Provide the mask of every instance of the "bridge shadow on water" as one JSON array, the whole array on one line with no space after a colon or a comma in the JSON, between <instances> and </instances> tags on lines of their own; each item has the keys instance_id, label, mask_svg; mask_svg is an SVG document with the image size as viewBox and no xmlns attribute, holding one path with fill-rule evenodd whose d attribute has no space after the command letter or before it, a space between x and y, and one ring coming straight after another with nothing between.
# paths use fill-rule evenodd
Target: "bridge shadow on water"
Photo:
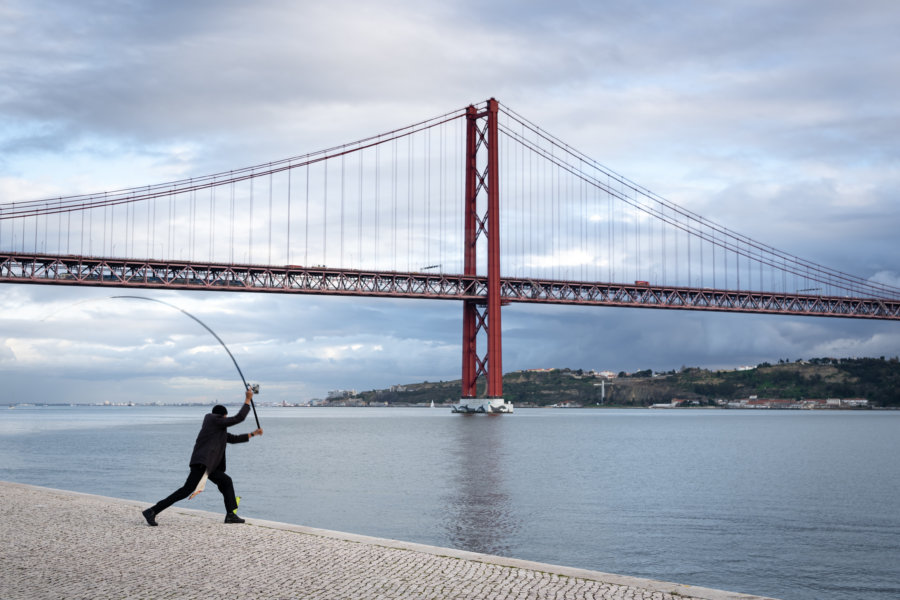
<instances>
[{"instance_id":1,"label":"bridge shadow on water","mask_svg":"<svg viewBox=\"0 0 900 600\"><path fill-rule=\"evenodd\" d=\"M515 545L513 541L522 526L520 519L514 514L505 476L505 468L497 463L508 459L508 450L503 443L506 430L502 425L503 416L469 415L460 415L453 427L453 438L460 457L452 462L452 468L449 474L453 482L444 503L448 507L444 528L453 547L468 551L498 555L510 556Z\"/></svg>"}]
</instances>

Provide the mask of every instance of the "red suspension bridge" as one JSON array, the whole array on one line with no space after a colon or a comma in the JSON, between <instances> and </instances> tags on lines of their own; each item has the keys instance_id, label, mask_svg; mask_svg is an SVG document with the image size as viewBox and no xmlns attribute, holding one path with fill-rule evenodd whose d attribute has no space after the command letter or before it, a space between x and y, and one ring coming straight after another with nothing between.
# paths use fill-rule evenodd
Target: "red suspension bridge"
<instances>
[{"instance_id":1,"label":"red suspension bridge","mask_svg":"<svg viewBox=\"0 0 900 600\"><path fill-rule=\"evenodd\" d=\"M212 175L109 192L0 204L0 282L227 291L245 291L449 299L463 302L462 386L463 404L477 396L477 382L484 377L487 406L502 409L501 307L511 302L574 304L900 320L900 289L847 274L792 255L728 229L663 198L592 160L494 99L419 123L322 151Z\"/></svg>"}]
</instances>

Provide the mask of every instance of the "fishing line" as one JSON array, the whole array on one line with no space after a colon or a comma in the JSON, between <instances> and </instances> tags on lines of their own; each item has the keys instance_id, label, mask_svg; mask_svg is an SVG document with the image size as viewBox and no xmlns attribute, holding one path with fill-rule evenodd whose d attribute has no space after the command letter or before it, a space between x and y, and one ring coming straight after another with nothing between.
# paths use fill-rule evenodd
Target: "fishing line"
<instances>
[{"instance_id":1,"label":"fishing line","mask_svg":"<svg viewBox=\"0 0 900 600\"><path fill-rule=\"evenodd\" d=\"M251 387L247 382L235 358L223 340L206 324L194 315L183 309L170 303L158 299L141 296L123 295L109 297L116 299L130 299L150 301L162 304L179 311L193 320L206 329L223 347L231 359L241 378L244 385L245 389L251 389ZM255 404L251 395L251 404L258 429L260 427L258 417L256 411ZM254 391L259 388L255 388Z\"/></svg>"},{"instance_id":2,"label":"fishing line","mask_svg":"<svg viewBox=\"0 0 900 600\"><path fill-rule=\"evenodd\" d=\"M148 301L162 304L179 311L196 322L208 331L223 347L232 361L242 380L245 389L253 389L254 393L258 393L258 386L252 386L248 384L235 358L225 343L209 326L194 315L183 309L177 306L159 299L141 296L127 295L109 296L108 299L131 299ZM45 321L63 310L82 304L99 300L96 298L90 298L75 303L55 311L40 321ZM254 401L251 396L251 404L258 429L260 427Z\"/></svg>"},{"instance_id":3,"label":"fishing line","mask_svg":"<svg viewBox=\"0 0 900 600\"><path fill-rule=\"evenodd\" d=\"M88 298L62 307L58 309L47 315L47 316L40 320L42 322L46 321L64 310L67 310L79 305L90 302L93 302L99 300L96 298Z\"/></svg>"}]
</instances>

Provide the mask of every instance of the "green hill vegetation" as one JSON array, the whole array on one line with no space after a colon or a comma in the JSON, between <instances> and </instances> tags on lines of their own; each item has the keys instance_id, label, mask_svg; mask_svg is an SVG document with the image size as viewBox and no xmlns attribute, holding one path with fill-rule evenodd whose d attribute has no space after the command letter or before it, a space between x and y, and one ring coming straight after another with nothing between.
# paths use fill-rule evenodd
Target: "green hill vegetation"
<instances>
[{"instance_id":1,"label":"green hill vegetation","mask_svg":"<svg viewBox=\"0 0 900 600\"><path fill-rule=\"evenodd\" d=\"M505 374L503 380L504 398L518 406L546 406L567 403L573 405L635 407L681 400L698 405L714 405L721 400L738 400L756 396L760 398L796 400L838 398L864 398L874 407L900 407L900 360L896 357L888 359L883 357L846 359L820 358L793 362L780 360L775 364L763 363L753 368L728 371L714 371L693 366L662 373L645 370L632 373L620 372L617 377L605 380L594 373L566 368L518 371ZM459 401L461 390L460 380L442 382L425 382L396 386L391 390L374 390L358 394L354 399L361 402L382 404L453 403ZM483 390L483 381L479 386L479 395Z\"/></svg>"}]
</instances>

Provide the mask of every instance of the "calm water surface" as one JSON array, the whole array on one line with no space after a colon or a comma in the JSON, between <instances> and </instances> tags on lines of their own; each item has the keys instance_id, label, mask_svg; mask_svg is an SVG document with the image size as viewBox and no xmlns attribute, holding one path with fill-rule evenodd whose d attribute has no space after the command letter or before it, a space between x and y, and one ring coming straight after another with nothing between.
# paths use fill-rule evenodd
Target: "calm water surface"
<instances>
[{"instance_id":1,"label":"calm water surface","mask_svg":"<svg viewBox=\"0 0 900 600\"><path fill-rule=\"evenodd\" d=\"M900 412L690 411L525 409L499 417L451 415L447 409L330 409L260 408L265 437L229 448L228 464L246 516L789 599L900 598ZM153 502L180 486L187 474L187 463L205 408L121 407L18 408L0 415L0 479ZM224 512L219 492L211 484L204 493L182 506ZM239 433L253 429L252 416L231 431Z\"/></svg>"}]
</instances>

